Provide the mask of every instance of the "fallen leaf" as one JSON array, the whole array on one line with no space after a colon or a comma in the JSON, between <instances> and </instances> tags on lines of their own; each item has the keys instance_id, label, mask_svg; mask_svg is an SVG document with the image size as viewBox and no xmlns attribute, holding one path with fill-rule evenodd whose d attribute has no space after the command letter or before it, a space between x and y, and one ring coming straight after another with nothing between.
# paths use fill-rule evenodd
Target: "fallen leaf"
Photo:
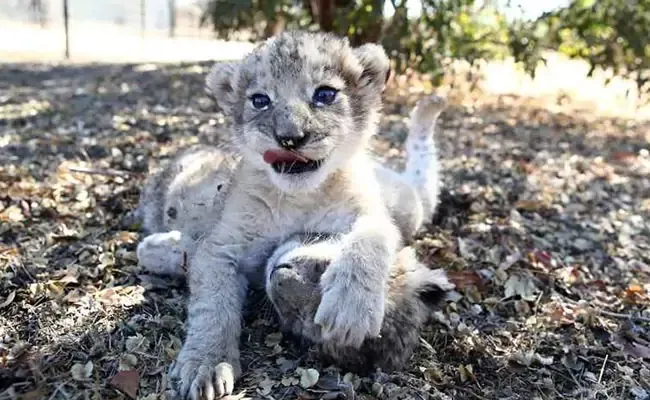
<instances>
[{"instance_id":1,"label":"fallen leaf","mask_svg":"<svg viewBox=\"0 0 650 400\"><path fill-rule=\"evenodd\" d=\"M552 255L548 252L540 250L536 250L527 254L530 262L535 265L539 267L544 267L541 269L547 272L554 268L557 264Z\"/></svg>"},{"instance_id":2,"label":"fallen leaf","mask_svg":"<svg viewBox=\"0 0 650 400\"><path fill-rule=\"evenodd\" d=\"M500 262L499 269L502 270L506 270L519 261L522 257L521 253L517 252L506 257L506 258L501 264Z\"/></svg>"},{"instance_id":3,"label":"fallen leaf","mask_svg":"<svg viewBox=\"0 0 650 400\"><path fill-rule=\"evenodd\" d=\"M631 388L630 389L630 393L634 396L634 400L646 400L650 399L650 394L644 389L640 387L636 386Z\"/></svg>"},{"instance_id":4,"label":"fallen leaf","mask_svg":"<svg viewBox=\"0 0 650 400\"><path fill-rule=\"evenodd\" d=\"M126 353L121 356L119 362L118 369L121 371L125 371L134 369L137 365L138 364L138 360L136 356L132 354Z\"/></svg>"},{"instance_id":5,"label":"fallen leaf","mask_svg":"<svg viewBox=\"0 0 650 400\"><path fill-rule=\"evenodd\" d=\"M291 370L295 369L296 365L296 361L292 360L288 360L283 357L279 357L276 361L276 363L279 367L282 373L286 373Z\"/></svg>"},{"instance_id":6,"label":"fallen leaf","mask_svg":"<svg viewBox=\"0 0 650 400\"><path fill-rule=\"evenodd\" d=\"M624 152L616 152L612 154L612 159L616 162L623 163L632 162L636 159L637 155L636 153L632 152L626 152L622 151Z\"/></svg>"},{"instance_id":7,"label":"fallen leaf","mask_svg":"<svg viewBox=\"0 0 650 400\"><path fill-rule=\"evenodd\" d=\"M295 377L285 377L281 379L281 384L286 387L290 386L294 386L298 384L299 383L299 379Z\"/></svg>"},{"instance_id":8,"label":"fallen leaf","mask_svg":"<svg viewBox=\"0 0 650 400\"><path fill-rule=\"evenodd\" d=\"M280 344L281 341L283 336L281 332L275 332L277 333L272 333L266 336L265 341L265 345L268 347L273 347Z\"/></svg>"},{"instance_id":9,"label":"fallen leaf","mask_svg":"<svg viewBox=\"0 0 650 400\"><path fill-rule=\"evenodd\" d=\"M633 357L638 358L646 359L650 360L650 347L636 342L632 342L623 338L617 341L623 344L624 352Z\"/></svg>"},{"instance_id":10,"label":"fallen leaf","mask_svg":"<svg viewBox=\"0 0 650 400\"><path fill-rule=\"evenodd\" d=\"M93 369L93 363L89 360L86 364L78 363L73 365L70 371L71 375L74 380L81 381L85 381L89 379L92 373Z\"/></svg>"},{"instance_id":11,"label":"fallen leaf","mask_svg":"<svg viewBox=\"0 0 650 400\"><path fill-rule=\"evenodd\" d=\"M473 271L448 271L447 274L450 281L460 290L468 286L473 286L482 287L482 279L480 275Z\"/></svg>"},{"instance_id":12,"label":"fallen leaf","mask_svg":"<svg viewBox=\"0 0 650 400\"><path fill-rule=\"evenodd\" d=\"M40 388L23 394L20 397L21 400L40 400L47 397L46 392L44 388Z\"/></svg>"},{"instance_id":13,"label":"fallen leaf","mask_svg":"<svg viewBox=\"0 0 650 400\"><path fill-rule=\"evenodd\" d=\"M264 375L264 378L258 385L262 394L262 395L266 396L270 394L272 390L272 389L277 383L269 378L267 375Z\"/></svg>"},{"instance_id":14,"label":"fallen leaf","mask_svg":"<svg viewBox=\"0 0 650 400\"><path fill-rule=\"evenodd\" d=\"M538 211L543 209L546 208L546 204L540 201L532 200L521 200L515 203L515 207L517 210L530 211Z\"/></svg>"},{"instance_id":15,"label":"fallen leaf","mask_svg":"<svg viewBox=\"0 0 650 400\"><path fill-rule=\"evenodd\" d=\"M473 368L471 364L465 365L460 364L459 369L460 379L463 383L468 380L475 381L475 377L473 372Z\"/></svg>"},{"instance_id":16,"label":"fallen leaf","mask_svg":"<svg viewBox=\"0 0 650 400\"><path fill-rule=\"evenodd\" d=\"M110 385L119 390L130 398L136 400L139 387L140 376L137 370L123 370L114 375L110 382Z\"/></svg>"},{"instance_id":17,"label":"fallen leaf","mask_svg":"<svg viewBox=\"0 0 650 400\"><path fill-rule=\"evenodd\" d=\"M315 385L318 381L319 377L319 372L315 369L311 368L309 369L302 369L300 375L300 386L305 389L309 388Z\"/></svg>"},{"instance_id":18,"label":"fallen leaf","mask_svg":"<svg viewBox=\"0 0 650 400\"><path fill-rule=\"evenodd\" d=\"M11 292L7 297L0 305L0 309L6 307L12 303L15 298L16 294L16 292L15 290Z\"/></svg>"},{"instance_id":19,"label":"fallen leaf","mask_svg":"<svg viewBox=\"0 0 650 400\"><path fill-rule=\"evenodd\" d=\"M150 343L148 339L137 333L136 336L132 336L126 339L125 345L126 349L129 353L142 352L146 352L149 347Z\"/></svg>"},{"instance_id":20,"label":"fallen leaf","mask_svg":"<svg viewBox=\"0 0 650 400\"><path fill-rule=\"evenodd\" d=\"M458 248L459 254L462 258L467 259L471 258L473 256L472 255L466 242L460 237L458 237L457 240L458 244Z\"/></svg>"},{"instance_id":21,"label":"fallen leaf","mask_svg":"<svg viewBox=\"0 0 650 400\"><path fill-rule=\"evenodd\" d=\"M532 278L528 276L511 275L505 284L505 298L509 298L518 295L523 299L529 301L534 301L536 298L540 290L536 286Z\"/></svg>"}]
</instances>

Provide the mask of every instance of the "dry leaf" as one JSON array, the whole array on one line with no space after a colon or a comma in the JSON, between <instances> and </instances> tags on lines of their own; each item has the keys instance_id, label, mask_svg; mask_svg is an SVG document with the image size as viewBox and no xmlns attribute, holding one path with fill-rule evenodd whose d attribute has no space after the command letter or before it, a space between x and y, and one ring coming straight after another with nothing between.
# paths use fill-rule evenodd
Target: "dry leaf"
<instances>
[{"instance_id":1,"label":"dry leaf","mask_svg":"<svg viewBox=\"0 0 650 400\"><path fill-rule=\"evenodd\" d=\"M506 257L506 259L499 265L499 269L502 270L506 270L519 261L522 257L521 253L517 252Z\"/></svg>"},{"instance_id":2,"label":"dry leaf","mask_svg":"<svg viewBox=\"0 0 650 400\"><path fill-rule=\"evenodd\" d=\"M319 378L319 372L315 369L311 368L309 369L301 369L300 376L300 386L305 389L309 388L313 386L318 382Z\"/></svg>"},{"instance_id":3,"label":"dry leaf","mask_svg":"<svg viewBox=\"0 0 650 400\"><path fill-rule=\"evenodd\" d=\"M457 289L461 290L468 286L473 286L482 287L482 280L479 274L473 271L448 271L447 274L450 281L455 285Z\"/></svg>"},{"instance_id":4,"label":"dry leaf","mask_svg":"<svg viewBox=\"0 0 650 400\"><path fill-rule=\"evenodd\" d=\"M290 386L294 386L298 384L299 383L299 379L295 377L285 377L281 379L281 384L286 387Z\"/></svg>"},{"instance_id":5,"label":"dry leaf","mask_svg":"<svg viewBox=\"0 0 650 400\"><path fill-rule=\"evenodd\" d=\"M547 366L553 364L553 357L551 356L545 357L541 355L534 351L523 351L514 354L511 359L515 362L521 365L526 366L530 366L536 363L540 365Z\"/></svg>"},{"instance_id":6,"label":"dry leaf","mask_svg":"<svg viewBox=\"0 0 650 400\"><path fill-rule=\"evenodd\" d=\"M646 400L650 399L650 394L644 389L640 387L636 386L630 389L630 393L634 396L634 400Z\"/></svg>"},{"instance_id":7,"label":"dry leaf","mask_svg":"<svg viewBox=\"0 0 650 400\"><path fill-rule=\"evenodd\" d=\"M260 382L259 382L258 386L260 389L262 395L266 396L270 394L272 390L272 388L278 383L268 378L270 377L264 375L264 379Z\"/></svg>"},{"instance_id":8,"label":"dry leaf","mask_svg":"<svg viewBox=\"0 0 650 400\"><path fill-rule=\"evenodd\" d=\"M459 368L460 379L463 383L469 380L475 381L475 377L473 372L473 368L471 364L467 364L469 365L460 365Z\"/></svg>"},{"instance_id":9,"label":"dry leaf","mask_svg":"<svg viewBox=\"0 0 650 400\"><path fill-rule=\"evenodd\" d=\"M136 400L139 387L140 376L137 370L123 370L114 375L110 382L110 385L119 390L130 398Z\"/></svg>"},{"instance_id":10,"label":"dry leaf","mask_svg":"<svg viewBox=\"0 0 650 400\"><path fill-rule=\"evenodd\" d=\"M546 204L540 201L530 200L521 200L515 203L515 207L517 210L532 211L538 211L543 209L546 208Z\"/></svg>"},{"instance_id":11,"label":"dry leaf","mask_svg":"<svg viewBox=\"0 0 650 400\"><path fill-rule=\"evenodd\" d=\"M268 347L273 347L280 344L281 341L283 336L281 332L275 332L277 333L272 333L266 336L265 341L265 345Z\"/></svg>"},{"instance_id":12,"label":"dry leaf","mask_svg":"<svg viewBox=\"0 0 650 400\"><path fill-rule=\"evenodd\" d=\"M146 352L148 350L150 343L148 339L137 333L136 336L133 336L126 339L125 346L126 350L130 353L142 352Z\"/></svg>"},{"instance_id":13,"label":"dry leaf","mask_svg":"<svg viewBox=\"0 0 650 400\"><path fill-rule=\"evenodd\" d=\"M118 368L120 371L125 371L133 369L137 366L138 362L138 360L136 356L135 355L126 353L121 356L120 359L119 363Z\"/></svg>"},{"instance_id":14,"label":"dry leaf","mask_svg":"<svg viewBox=\"0 0 650 400\"><path fill-rule=\"evenodd\" d=\"M92 373L93 369L93 362L89 361L84 364L78 363L74 364L71 369L70 372L73 379L79 381L85 381L89 379Z\"/></svg>"},{"instance_id":15,"label":"dry leaf","mask_svg":"<svg viewBox=\"0 0 650 400\"><path fill-rule=\"evenodd\" d=\"M11 292L7 297L0 305L0 309L6 307L12 303L15 298L16 294L16 292L15 290Z\"/></svg>"},{"instance_id":16,"label":"dry leaf","mask_svg":"<svg viewBox=\"0 0 650 400\"><path fill-rule=\"evenodd\" d=\"M525 276L511 275L508 280L505 284L505 298L509 298L518 295L523 299L529 301L534 301L536 298L540 290L536 286L533 280L530 276Z\"/></svg>"}]
</instances>

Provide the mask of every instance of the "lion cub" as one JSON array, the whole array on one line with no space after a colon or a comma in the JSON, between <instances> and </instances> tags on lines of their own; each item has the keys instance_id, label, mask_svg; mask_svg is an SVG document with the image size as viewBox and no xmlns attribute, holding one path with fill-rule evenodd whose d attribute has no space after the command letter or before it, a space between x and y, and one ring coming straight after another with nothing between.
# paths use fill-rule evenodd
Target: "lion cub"
<instances>
[{"instance_id":1,"label":"lion cub","mask_svg":"<svg viewBox=\"0 0 650 400\"><path fill-rule=\"evenodd\" d=\"M206 215L213 228L197 241L188 240L190 257L188 275L190 293L186 339L171 372L171 377L179 380L182 397L212 399L232 392L235 379L241 372L238 347L241 328L241 313L248 280L239 263L253 242L277 243L297 232L327 232L340 235L340 250L320 279L321 298L313 320L324 339L336 346L359 348L367 338L378 336L384 319L386 283L401 242L400 229L392 219L390 202L385 199L379 179L400 180L393 171L379 169L368 153L369 140L376 132L382 93L388 72L388 59L381 46L369 44L353 49L346 40L324 33L287 32L260 45L239 63L217 63L207 77L207 85L223 112L233 120L233 137L239 157L221 197L216 220ZM437 174L437 160L422 157L412 175L416 183L425 175ZM434 206L435 188L427 188L418 204L426 209ZM433 152L432 139L424 134L417 138L418 146ZM146 246L138 249L139 257L146 253ZM193 237L180 231L182 246L184 236Z\"/></svg>"},{"instance_id":2,"label":"lion cub","mask_svg":"<svg viewBox=\"0 0 650 400\"><path fill-rule=\"evenodd\" d=\"M265 283L266 292L277 313L283 330L317 343L321 353L344 369L360 373L373 372L379 367L385 372L401 368L409 358L419 342L419 335L422 327L432 314L432 309L454 285L450 283L444 271L440 269L433 270L418 262L413 249L407 246L397 254L396 262L391 266L386 291L386 310L379 337L366 339L360 348L342 347L323 338L320 327L313 320L321 299L319 281L341 249L341 241L336 237L326 237L311 235L296 235L277 248L266 264Z\"/></svg>"}]
</instances>

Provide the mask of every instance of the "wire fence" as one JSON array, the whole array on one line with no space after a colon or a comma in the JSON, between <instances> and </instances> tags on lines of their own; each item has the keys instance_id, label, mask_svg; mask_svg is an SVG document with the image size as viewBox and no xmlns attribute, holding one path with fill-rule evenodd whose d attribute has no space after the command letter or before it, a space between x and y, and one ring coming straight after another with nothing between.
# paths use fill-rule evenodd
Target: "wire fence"
<instances>
[{"instance_id":1,"label":"wire fence","mask_svg":"<svg viewBox=\"0 0 650 400\"><path fill-rule=\"evenodd\" d=\"M210 26L200 26L203 0L0 0L0 34L3 39L0 44L0 53L40 52L68 59L101 52L107 55L143 54L158 46L161 50L173 41L176 47L182 48L191 39L193 46L202 41L215 41L214 33ZM14 37L15 41L5 40Z\"/></svg>"}]
</instances>

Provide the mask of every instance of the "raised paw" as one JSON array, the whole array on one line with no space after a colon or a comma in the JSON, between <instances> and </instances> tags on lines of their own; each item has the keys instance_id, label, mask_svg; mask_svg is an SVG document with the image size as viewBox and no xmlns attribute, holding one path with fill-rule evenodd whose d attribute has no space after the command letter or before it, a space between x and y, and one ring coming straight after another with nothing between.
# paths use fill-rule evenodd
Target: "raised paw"
<instances>
[{"instance_id":1,"label":"raised paw","mask_svg":"<svg viewBox=\"0 0 650 400\"><path fill-rule=\"evenodd\" d=\"M171 371L170 376L175 386L175 390L179 398L184 400L188 399L193 400L214 400L232 394L235 382L241 371L239 362L222 362L215 364L205 360L196 359L179 356L179 358L173 366Z\"/></svg>"},{"instance_id":2,"label":"raised paw","mask_svg":"<svg viewBox=\"0 0 650 400\"><path fill-rule=\"evenodd\" d=\"M172 232L157 233L147 236L143 241L138 244L137 250L138 264L151 273L165 275L184 275L183 266L185 262L181 245L181 232L177 231L170 231Z\"/></svg>"},{"instance_id":3,"label":"raised paw","mask_svg":"<svg viewBox=\"0 0 650 400\"><path fill-rule=\"evenodd\" d=\"M331 286L326 287L314 319L315 324L320 325L323 340L339 346L361 347L365 339L379 336L383 320L385 305L384 293L383 289L372 291L362 288L334 282Z\"/></svg>"},{"instance_id":4,"label":"raised paw","mask_svg":"<svg viewBox=\"0 0 650 400\"><path fill-rule=\"evenodd\" d=\"M414 110L414 116L419 122L424 123L426 120L431 122L437 118L440 114L447 106L447 100L443 97L435 94L431 94L418 100Z\"/></svg>"}]
</instances>

